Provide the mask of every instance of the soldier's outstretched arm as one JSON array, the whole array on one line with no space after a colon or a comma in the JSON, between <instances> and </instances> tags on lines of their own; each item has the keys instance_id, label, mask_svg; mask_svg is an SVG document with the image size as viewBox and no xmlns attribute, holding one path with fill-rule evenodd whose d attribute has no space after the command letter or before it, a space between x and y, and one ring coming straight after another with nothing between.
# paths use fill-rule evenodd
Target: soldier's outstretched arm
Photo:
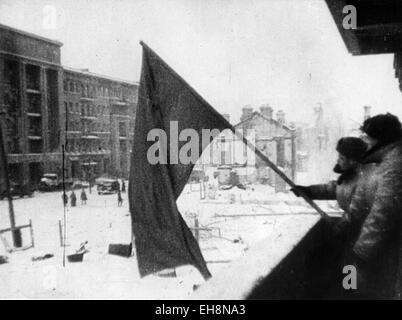
<instances>
[{"instance_id":1,"label":"soldier's outstretched arm","mask_svg":"<svg viewBox=\"0 0 402 320\"><path fill-rule=\"evenodd\" d=\"M299 189L303 192L310 198L314 200L336 200L336 188L337 184L336 181L330 181L329 183L325 184L321 184L306 186L302 186L298 185L294 188L290 189L295 195L299 197L298 191Z\"/></svg>"}]
</instances>

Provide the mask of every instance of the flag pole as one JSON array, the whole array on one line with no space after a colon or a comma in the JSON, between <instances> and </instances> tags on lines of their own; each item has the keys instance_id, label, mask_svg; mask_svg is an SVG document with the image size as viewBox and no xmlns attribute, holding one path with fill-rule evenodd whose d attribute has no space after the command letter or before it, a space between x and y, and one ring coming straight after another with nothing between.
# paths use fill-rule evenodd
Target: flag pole
<instances>
[{"instance_id":1,"label":"flag pole","mask_svg":"<svg viewBox=\"0 0 402 320\"><path fill-rule=\"evenodd\" d=\"M209 107L216 117L220 119L226 126L229 129L241 140L250 148L276 173L290 186L294 189L296 187L295 183L282 172L273 162L258 149L239 132L237 131L235 127L231 124L203 98L175 71L156 53L146 44L142 41L139 42L142 47L150 52L161 61L166 68L178 79L186 86L187 86L194 96L196 98ZM324 220L328 220L329 216L309 197L305 193L300 190L297 190L302 197L311 207L317 211Z\"/></svg>"},{"instance_id":2,"label":"flag pole","mask_svg":"<svg viewBox=\"0 0 402 320\"><path fill-rule=\"evenodd\" d=\"M258 149L238 131L231 124L230 129L238 138L257 154L260 158L262 160L292 188L297 188L294 182L289 178L265 155ZM308 204L320 214L322 218L327 219L329 218L327 214L310 198L302 191L298 189L298 192Z\"/></svg>"}]
</instances>

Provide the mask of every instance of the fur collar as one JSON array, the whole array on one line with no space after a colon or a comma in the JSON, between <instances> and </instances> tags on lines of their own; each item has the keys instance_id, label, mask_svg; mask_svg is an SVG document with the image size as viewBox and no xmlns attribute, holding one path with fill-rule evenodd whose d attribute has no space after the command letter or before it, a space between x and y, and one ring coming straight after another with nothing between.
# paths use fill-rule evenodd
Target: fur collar
<instances>
[{"instance_id":1,"label":"fur collar","mask_svg":"<svg viewBox=\"0 0 402 320\"><path fill-rule=\"evenodd\" d=\"M372 163L381 163L383 160L386 154L387 154L396 147L402 143L402 140L398 140L387 144L383 144L379 143L369 150L367 152L363 160L363 164Z\"/></svg>"}]
</instances>

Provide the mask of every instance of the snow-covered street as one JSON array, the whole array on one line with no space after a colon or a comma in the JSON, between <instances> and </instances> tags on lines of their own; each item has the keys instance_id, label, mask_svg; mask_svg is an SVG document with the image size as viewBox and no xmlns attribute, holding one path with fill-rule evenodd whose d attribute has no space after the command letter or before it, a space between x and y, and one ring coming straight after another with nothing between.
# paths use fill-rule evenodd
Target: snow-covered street
<instances>
[{"instance_id":1,"label":"snow-covered street","mask_svg":"<svg viewBox=\"0 0 402 320\"><path fill-rule=\"evenodd\" d=\"M71 263L67 261L63 268L63 249L60 243L59 221L63 221L63 210L61 192L45 193L35 193L34 197L14 200L14 205L17 225L28 224L31 218L33 223L35 247L29 249L8 254L8 263L0 264L0 298L89 299L177 299L189 297L193 290L193 285L203 283L202 278L194 268L186 266L176 269L176 277L149 276L141 279L138 274L135 257L126 258L108 254L108 246L112 243L129 244L131 235L131 222L128 210L127 194L123 193L124 202L122 207L117 207L117 195L98 195L93 188L85 207L78 201L78 207L67 207L67 241L66 254L74 253L84 241L88 241L86 254L82 263ZM260 185L244 190L236 188L218 191L215 199L200 200L199 185L187 186L178 201L179 209L191 229L194 225L196 217L203 229L199 231L199 243L205 259L212 274L216 274L232 261L240 257L252 246L282 228L299 228L303 216L310 217L315 214L304 202L290 194L275 194L270 187ZM7 201L0 201L0 229L9 228L8 210ZM27 228L23 230L23 245L29 245L31 237ZM325 211L337 211L330 204L319 203ZM47 259L33 261L32 258L43 257L46 253L54 256ZM5 234L8 243L12 243L9 232ZM295 213L299 215L294 224L291 223ZM306 223L311 223L311 219L306 219Z\"/></svg>"}]
</instances>

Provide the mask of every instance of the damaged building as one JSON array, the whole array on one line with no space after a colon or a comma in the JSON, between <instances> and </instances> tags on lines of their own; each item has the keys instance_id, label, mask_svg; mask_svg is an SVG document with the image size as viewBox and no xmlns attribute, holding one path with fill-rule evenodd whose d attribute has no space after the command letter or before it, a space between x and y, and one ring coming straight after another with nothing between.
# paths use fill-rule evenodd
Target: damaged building
<instances>
[{"instance_id":1,"label":"damaged building","mask_svg":"<svg viewBox=\"0 0 402 320\"><path fill-rule=\"evenodd\" d=\"M277 111L275 119L273 115L273 109L268 105L262 105L258 111L249 106L243 107L240 122L234 126L241 133L289 176L294 178L296 173L296 132L294 128L286 122L285 113L281 110ZM247 147L239 137L235 135L229 130L224 130L211 144L204 152L200 162L207 170L212 168L218 176L220 184L225 184L229 183L231 172L235 172L241 183L258 183L267 184L275 187L276 191L285 191L285 183L260 159L256 157L255 152ZM226 114L224 115L230 122L230 116Z\"/></svg>"},{"instance_id":2,"label":"damaged building","mask_svg":"<svg viewBox=\"0 0 402 320\"><path fill-rule=\"evenodd\" d=\"M3 139L8 156L9 170L11 180L19 183L37 185L43 173L57 173L60 177L62 173L62 145L66 144L66 173L68 178L83 179L87 180L105 174L127 178L129 170L130 143L133 129L138 88L138 84L92 73L87 70L76 70L61 66L61 42L48 39L0 24L0 83L1 87L0 102L0 123L3 129Z\"/></svg>"}]
</instances>

